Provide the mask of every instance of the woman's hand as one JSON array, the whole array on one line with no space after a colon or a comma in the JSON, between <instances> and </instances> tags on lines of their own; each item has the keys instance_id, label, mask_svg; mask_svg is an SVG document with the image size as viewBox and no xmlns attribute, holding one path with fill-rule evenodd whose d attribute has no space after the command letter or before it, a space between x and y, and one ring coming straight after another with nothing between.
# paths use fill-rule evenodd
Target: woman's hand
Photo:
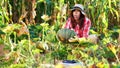
<instances>
[{"instance_id":1,"label":"woman's hand","mask_svg":"<svg viewBox=\"0 0 120 68\"><path fill-rule=\"evenodd\" d=\"M77 37L77 36L73 36L75 37L69 39L68 41L71 42L79 42L80 43L90 41L88 39L84 37L80 38Z\"/></svg>"},{"instance_id":2,"label":"woman's hand","mask_svg":"<svg viewBox=\"0 0 120 68\"><path fill-rule=\"evenodd\" d=\"M69 39L68 41L71 42L78 42L79 38L77 36L73 36L75 37Z\"/></svg>"}]
</instances>

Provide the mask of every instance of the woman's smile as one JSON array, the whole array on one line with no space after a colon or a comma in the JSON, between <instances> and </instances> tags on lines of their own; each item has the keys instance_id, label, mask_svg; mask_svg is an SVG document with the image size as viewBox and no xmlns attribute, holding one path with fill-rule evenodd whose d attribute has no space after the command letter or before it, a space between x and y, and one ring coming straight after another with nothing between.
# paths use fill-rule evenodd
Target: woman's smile
<instances>
[{"instance_id":1,"label":"woman's smile","mask_svg":"<svg viewBox=\"0 0 120 68\"><path fill-rule=\"evenodd\" d=\"M78 21L80 17L80 11L78 10L74 10L73 12L73 16L76 21Z\"/></svg>"}]
</instances>

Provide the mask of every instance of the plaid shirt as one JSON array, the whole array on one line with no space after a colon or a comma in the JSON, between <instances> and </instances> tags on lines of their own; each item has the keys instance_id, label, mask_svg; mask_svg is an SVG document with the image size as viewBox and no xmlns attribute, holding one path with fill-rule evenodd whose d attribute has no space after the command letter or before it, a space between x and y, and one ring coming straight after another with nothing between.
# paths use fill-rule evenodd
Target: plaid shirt
<instances>
[{"instance_id":1,"label":"plaid shirt","mask_svg":"<svg viewBox=\"0 0 120 68\"><path fill-rule=\"evenodd\" d=\"M72 28L71 19L69 17L68 19L64 27L64 28L68 28L69 29L74 30L79 38L84 37L88 37L90 28L91 26L91 21L86 17L84 20L84 27L80 29L80 26L77 24L74 29Z\"/></svg>"}]
</instances>

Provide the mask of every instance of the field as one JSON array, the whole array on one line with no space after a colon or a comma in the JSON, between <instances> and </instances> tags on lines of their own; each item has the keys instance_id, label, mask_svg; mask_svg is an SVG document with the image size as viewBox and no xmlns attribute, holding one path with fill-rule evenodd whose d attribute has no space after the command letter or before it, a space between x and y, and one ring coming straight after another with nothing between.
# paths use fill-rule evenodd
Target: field
<instances>
[{"instance_id":1,"label":"field","mask_svg":"<svg viewBox=\"0 0 120 68\"><path fill-rule=\"evenodd\" d=\"M57 66L58 63L63 61L64 60L74 60L80 63L82 63L80 67L89 68L119 68L120 66L120 1L118 0L2 0L0 3L0 55L0 68L62 68L61 66ZM90 29L90 35L93 34L97 36L97 40L93 37L92 41L96 41L94 43L86 40L84 39L79 40L75 43L68 43L70 42L64 43L57 39L57 32L62 28L65 23L69 13L70 9L76 3L80 3L84 5L87 16L91 20L92 24L91 28ZM50 67L45 67L45 66L49 66Z\"/></svg>"}]
</instances>

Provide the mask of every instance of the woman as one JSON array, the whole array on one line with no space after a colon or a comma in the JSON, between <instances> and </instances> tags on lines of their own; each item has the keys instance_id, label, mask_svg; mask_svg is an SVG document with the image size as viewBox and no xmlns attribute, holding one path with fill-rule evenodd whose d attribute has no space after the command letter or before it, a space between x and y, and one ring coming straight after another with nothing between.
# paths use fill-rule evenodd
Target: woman
<instances>
[{"instance_id":1,"label":"woman","mask_svg":"<svg viewBox=\"0 0 120 68\"><path fill-rule=\"evenodd\" d=\"M80 4L76 4L71 11L70 17L68 19L64 27L65 28L67 28L75 31L78 37L80 38L84 37L87 38L89 34L90 26L91 28L91 23L90 19L87 18L85 13L84 10L83 6Z\"/></svg>"}]
</instances>

